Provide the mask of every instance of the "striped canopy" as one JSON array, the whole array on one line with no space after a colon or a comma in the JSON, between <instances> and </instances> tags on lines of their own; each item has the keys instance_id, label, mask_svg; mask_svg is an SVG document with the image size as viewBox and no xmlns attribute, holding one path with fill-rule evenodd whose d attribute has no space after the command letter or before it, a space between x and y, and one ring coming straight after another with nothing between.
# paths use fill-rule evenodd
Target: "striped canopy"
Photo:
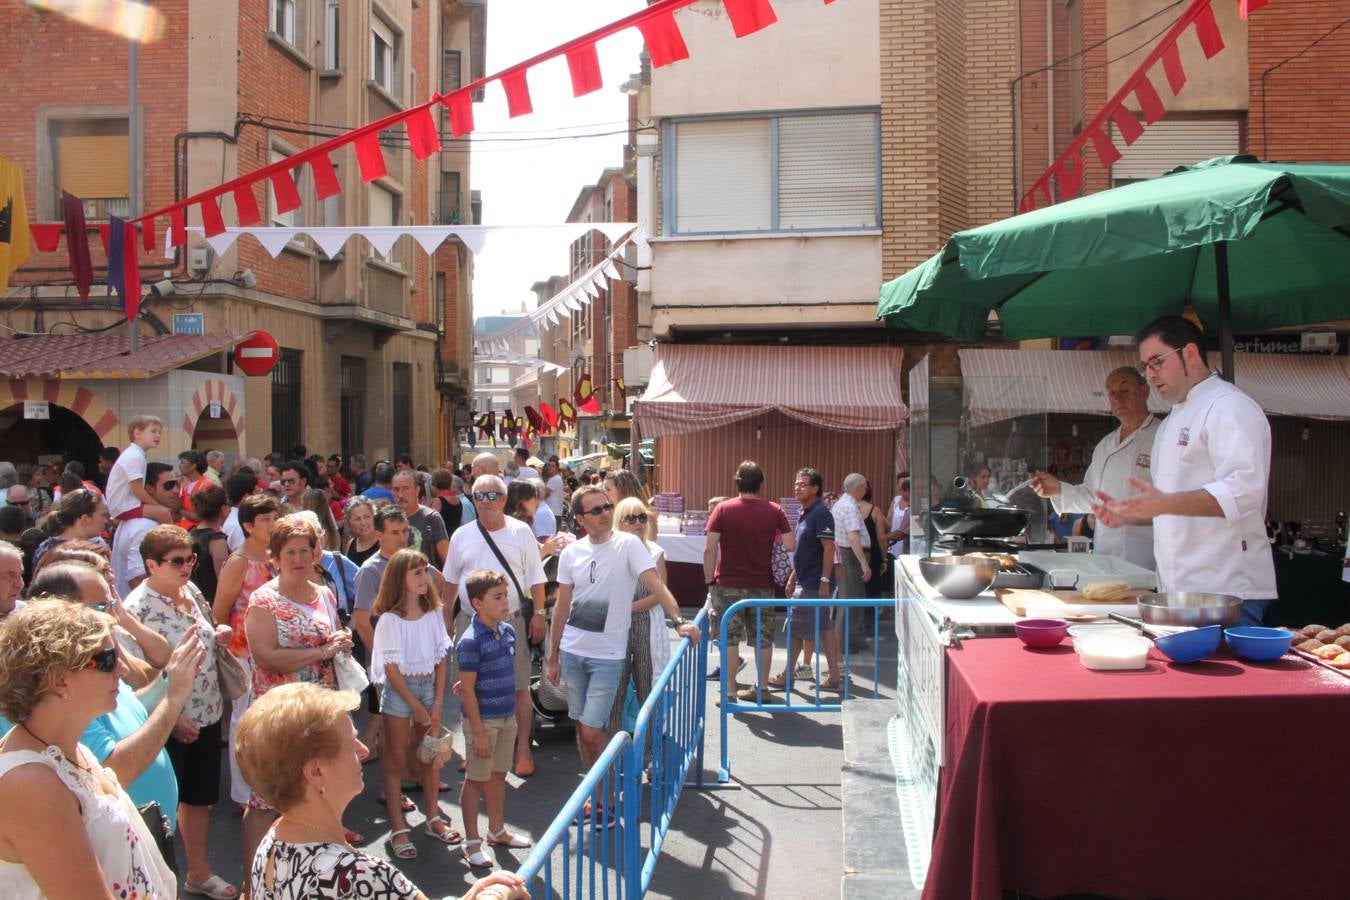
<instances>
[{"instance_id":1,"label":"striped canopy","mask_svg":"<svg viewBox=\"0 0 1350 900\"><path fill-rule=\"evenodd\" d=\"M901 391L902 347L846 346L683 345L659 345L647 390L634 405L634 421L643 438L682 435L726 425L772 412L818 427L846 431L882 432L899 428L908 416Z\"/></svg>"}]
</instances>

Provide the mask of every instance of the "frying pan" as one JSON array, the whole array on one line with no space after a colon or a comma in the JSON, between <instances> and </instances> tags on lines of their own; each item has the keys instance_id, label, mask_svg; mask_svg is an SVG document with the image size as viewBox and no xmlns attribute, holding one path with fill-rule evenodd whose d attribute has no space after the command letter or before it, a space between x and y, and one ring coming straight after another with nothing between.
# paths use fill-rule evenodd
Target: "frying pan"
<instances>
[{"instance_id":1,"label":"frying pan","mask_svg":"<svg viewBox=\"0 0 1350 900\"><path fill-rule=\"evenodd\" d=\"M1172 661L1181 664L1199 661L1211 655L1218 649L1222 636L1222 625L1212 625L1171 633L1163 633L1152 628L1143 622L1111 611L1110 618L1138 629L1147 637L1151 638L1160 651Z\"/></svg>"}]
</instances>

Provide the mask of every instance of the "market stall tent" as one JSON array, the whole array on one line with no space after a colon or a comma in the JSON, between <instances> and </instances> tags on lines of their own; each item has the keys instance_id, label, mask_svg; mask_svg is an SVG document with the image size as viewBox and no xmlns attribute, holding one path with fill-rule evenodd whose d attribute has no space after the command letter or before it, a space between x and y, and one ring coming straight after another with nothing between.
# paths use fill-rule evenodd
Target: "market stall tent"
<instances>
[{"instance_id":1,"label":"market stall tent","mask_svg":"<svg viewBox=\"0 0 1350 900\"><path fill-rule=\"evenodd\" d=\"M765 497L790 496L795 470L808 465L820 470L829 490L837 490L844 475L857 471L870 477L884 503L890 497L896 463L896 433L908 417L901 390L902 348L867 346L678 345L658 345L648 388L634 404L634 429L643 439L656 438L659 490L682 492L688 509L700 508L709 497L735 494L732 481L736 464L748 458L757 461L766 473Z\"/></svg>"}]
</instances>

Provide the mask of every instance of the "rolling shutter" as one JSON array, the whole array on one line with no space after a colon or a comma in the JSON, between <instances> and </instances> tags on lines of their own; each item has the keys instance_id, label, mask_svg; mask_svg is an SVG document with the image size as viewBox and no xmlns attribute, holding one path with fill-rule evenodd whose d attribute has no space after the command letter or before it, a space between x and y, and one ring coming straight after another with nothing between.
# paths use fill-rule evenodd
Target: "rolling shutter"
<instances>
[{"instance_id":1,"label":"rolling shutter","mask_svg":"<svg viewBox=\"0 0 1350 900\"><path fill-rule=\"evenodd\" d=\"M1239 153L1240 135L1238 120L1234 118L1195 120L1165 120L1148 127L1132 146L1125 147L1123 140L1116 140L1116 145L1120 150L1122 158L1111 167L1113 181L1120 182L1157 177L1179 166ZM1113 138L1119 138L1112 125Z\"/></svg>"},{"instance_id":2,"label":"rolling shutter","mask_svg":"<svg viewBox=\"0 0 1350 900\"><path fill-rule=\"evenodd\" d=\"M683 122L676 126L677 162L676 166L675 231L681 233L758 231L771 229L772 203L770 153L771 122L766 120Z\"/></svg>"},{"instance_id":3,"label":"rolling shutter","mask_svg":"<svg viewBox=\"0 0 1350 900\"><path fill-rule=\"evenodd\" d=\"M127 198L129 171L128 139L126 135L66 135L59 138L57 144L57 187L83 199Z\"/></svg>"},{"instance_id":4,"label":"rolling shutter","mask_svg":"<svg viewBox=\"0 0 1350 900\"><path fill-rule=\"evenodd\" d=\"M873 113L843 115L783 117L778 123L779 183L779 227L785 230L804 229L877 227L878 117Z\"/></svg>"}]
</instances>

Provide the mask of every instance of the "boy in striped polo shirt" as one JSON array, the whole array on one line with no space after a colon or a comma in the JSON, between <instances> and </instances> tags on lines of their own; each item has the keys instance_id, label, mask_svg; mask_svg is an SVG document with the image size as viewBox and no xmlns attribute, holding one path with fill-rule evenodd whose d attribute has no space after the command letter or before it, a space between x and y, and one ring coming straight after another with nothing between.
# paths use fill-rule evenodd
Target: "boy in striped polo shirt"
<instances>
[{"instance_id":1,"label":"boy in striped polo shirt","mask_svg":"<svg viewBox=\"0 0 1350 900\"><path fill-rule=\"evenodd\" d=\"M487 847L528 848L532 842L507 830L505 823L505 777L513 762L516 737L514 655L517 651L515 630L505 619L509 616L508 581L503 573L479 569L466 578L465 587L474 611L473 619L456 646L461 686L461 708L467 760L466 774L461 793L461 805L466 839L461 852L473 867L492 867L496 860L478 835L477 820L480 797L486 797L488 821Z\"/></svg>"}]
</instances>

